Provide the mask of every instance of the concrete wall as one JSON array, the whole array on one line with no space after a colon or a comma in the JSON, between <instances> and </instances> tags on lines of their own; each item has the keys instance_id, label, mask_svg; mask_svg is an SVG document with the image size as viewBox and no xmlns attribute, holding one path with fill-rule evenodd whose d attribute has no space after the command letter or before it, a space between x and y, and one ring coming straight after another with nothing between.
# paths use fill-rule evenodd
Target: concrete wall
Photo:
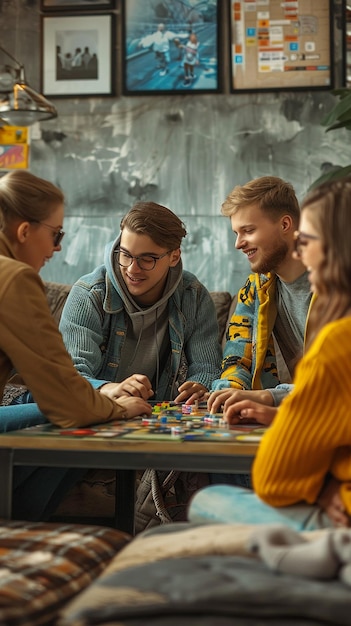
<instances>
[{"instance_id":1,"label":"concrete wall","mask_svg":"<svg viewBox=\"0 0 351 626\"><path fill-rule=\"evenodd\" d=\"M42 271L43 278L71 283L103 261L104 245L118 233L121 216L139 199L156 201L169 207L183 219L189 232L183 247L183 265L198 276L210 290L227 290L234 294L244 281L249 268L242 253L235 251L229 220L220 215L220 207L228 192L236 185L262 175L277 175L293 183L300 200L312 182L330 165L345 165L351 162L350 140L347 131L341 130L326 134L320 122L336 101L329 91L284 92L231 94L224 80L224 93L199 95L122 96L118 74L117 97L52 99L59 112L59 117L33 128L30 167L32 172L57 184L64 190L67 200L63 249ZM3 0L0 4L0 44L25 65L28 83L40 90L40 0ZM336 50L337 72L340 68L341 49L337 39ZM120 30L119 1L115 13ZM116 55L120 59L118 37Z\"/></svg>"}]
</instances>

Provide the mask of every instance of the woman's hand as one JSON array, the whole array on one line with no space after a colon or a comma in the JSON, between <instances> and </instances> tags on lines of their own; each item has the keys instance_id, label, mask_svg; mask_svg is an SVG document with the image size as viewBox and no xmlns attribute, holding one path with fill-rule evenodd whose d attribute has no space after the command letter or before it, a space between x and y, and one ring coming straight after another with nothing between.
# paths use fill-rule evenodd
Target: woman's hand
<instances>
[{"instance_id":1,"label":"woman's hand","mask_svg":"<svg viewBox=\"0 0 351 626\"><path fill-rule=\"evenodd\" d=\"M317 504L321 507L330 519L334 526L338 526L346 527L350 526L350 520L340 495L340 482L333 477L329 476L317 500Z\"/></svg>"},{"instance_id":2,"label":"woman's hand","mask_svg":"<svg viewBox=\"0 0 351 626\"><path fill-rule=\"evenodd\" d=\"M151 405L141 398L122 396L117 399L116 402L119 406L123 408L125 413L125 419L130 419L139 416L147 416L151 415L152 411Z\"/></svg>"},{"instance_id":3,"label":"woman's hand","mask_svg":"<svg viewBox=\"0 0 351 626\"><path fill-rule=\"evenodd\" d=\"M147 376L140 374L134 374L119 383L106 383L98 390L104 395L105 395L111 399L115 400L123 396L129 396L138 397L147 400L151 398L154 393L149 380Z\"/></svg>"},{"instance_id":4,"label":"woman's hand","mask_svg":"<svg viewBox=\"0 0 351 626\"><path fill-rule=\"evenodd\" d=\"M223 416L226 421L231 424L257 422L268 426L273 420L277 410L273 405L273 396L268 390L240 390L232 388L212 392L208 400L208 410L212 413L217 413L223 411Z\"/></svg>"},{"instance_id":5,"label":"woman's hand","mask_svg":"<svg viewBox=\"0 0 351 626\"><path fill-rule=\"evenodd\" d=\"M201 384L196 382L188 381L180 386L178 390L178 394L174 401L177 403L184 403L190 405L197 401L202 401L206 400L208 389Z\"/></svg>"},{"instance_id":6,"label":"woman's hand","mask_svg":"<svg viewBox=\"0 0 351 626\"><path fill-rule=\"evenodd\" d=\"M273 421L278 409L275 407L266 405L247 399L230 405L230 406L224 408L223 417L229 424L234 424L257 423L268 427Z\"/></svg>"}]
</instances>

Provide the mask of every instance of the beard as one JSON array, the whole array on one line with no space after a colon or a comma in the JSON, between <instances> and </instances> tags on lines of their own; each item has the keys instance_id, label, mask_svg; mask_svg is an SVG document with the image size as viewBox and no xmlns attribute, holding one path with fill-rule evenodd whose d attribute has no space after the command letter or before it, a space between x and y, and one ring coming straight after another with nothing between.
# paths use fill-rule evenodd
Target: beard
<instances>
[{"instance_id":1,"label":"beard","mask_svg":"<svg viewBox=\"0 0 351 626\"><path fill-rule=\"evenodd\" d=\"M273 248L263 253L261 258L255 263L251 263L251 268L255 273L259 273L266 274L270 272L276 273L280 266L286 259L289 252L289 248L286 242L281 242L273 247Z\"/></svg>"}]
</instances>

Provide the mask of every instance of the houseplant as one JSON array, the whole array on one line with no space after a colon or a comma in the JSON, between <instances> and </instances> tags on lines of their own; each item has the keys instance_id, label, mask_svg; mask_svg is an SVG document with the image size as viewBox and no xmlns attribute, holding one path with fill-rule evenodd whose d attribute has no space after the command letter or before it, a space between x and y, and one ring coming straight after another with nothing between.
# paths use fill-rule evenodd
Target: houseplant
<instances>
[{"instance_id":1,"label":"houseplant","mask_svg":"<svg viewBox=\"0 0 351 626\"><path fill-rule=\"evenodd\" d=\"M321 124L326 127L326 132L329 132L333 130L344 128L351 131L351 89L347 88L340 88L342 89L333 90L332 93L339 98L338 99L335 105L322 121ZM343 166L336 166L331 167L311 185L310 190L322 183L330 180L334 180L342 178L351 174L351 165Z\"/></svg>"}]
</instances>

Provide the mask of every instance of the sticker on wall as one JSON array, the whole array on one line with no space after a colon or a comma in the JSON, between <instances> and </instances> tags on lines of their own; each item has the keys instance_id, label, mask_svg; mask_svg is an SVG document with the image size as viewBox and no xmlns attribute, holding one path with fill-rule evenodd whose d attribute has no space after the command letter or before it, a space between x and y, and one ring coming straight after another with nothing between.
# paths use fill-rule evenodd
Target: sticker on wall
<instances>
[{"instance_id":1,"label":"sticker on wall","mask_svg":"<svg viewBox=\"0 0 351 626\"><path fill-rule=\"evenodd\" d=\"M0 128L0 170L25 169L29 168L29 132L28 127L4 126Z\"/></svg>"}]
</instances>

